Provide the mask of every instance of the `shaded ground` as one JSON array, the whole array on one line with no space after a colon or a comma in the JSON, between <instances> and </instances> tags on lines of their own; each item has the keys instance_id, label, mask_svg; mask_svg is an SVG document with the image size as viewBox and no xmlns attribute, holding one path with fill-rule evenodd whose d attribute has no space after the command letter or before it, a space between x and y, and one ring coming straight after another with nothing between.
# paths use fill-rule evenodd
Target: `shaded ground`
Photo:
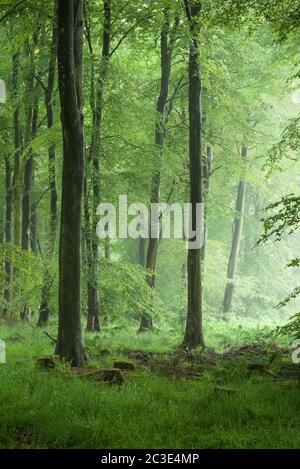
<instances>
[{"instance_id":1,"label":"shaded ground","mask_svg":"<svg viewBox=\"0 0 300 469\"><path fill-rule=\"evenodd\" d=\"M281 379L289 379L300 380L300 365L291 363L291 349L286 347L281 347L272 342L259 342L257 343L234 347L223 353L218 353L213 349L208 349L198 352L192 352L188 350L179 348L169 352L155 352L144 350L113 350L103 349L93 357L97 358L105 356L108 357L116 355L123 355L130 361L121 361L113 362L114 368L121 370L124 374L124 370L145 370L164 375L170 379L197 379L201 377L206 373L213 373L217 365L230 366L234 367L240 365L241 369L241 374L249 374L253 372L265 373Z\"/></svg>"}]
</instances>

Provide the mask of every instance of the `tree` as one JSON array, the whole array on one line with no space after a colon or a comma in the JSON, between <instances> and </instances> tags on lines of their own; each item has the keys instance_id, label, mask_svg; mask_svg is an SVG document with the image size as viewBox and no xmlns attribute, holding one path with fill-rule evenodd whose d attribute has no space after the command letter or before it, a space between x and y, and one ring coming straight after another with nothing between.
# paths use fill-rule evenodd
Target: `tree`
<instances>
[{"instance_id":1,"label":"tree","mask_svg":"<svg viewBox=\"0 0 300 469\"><path fill-rule=\"evenodd\" d=\"M239 183L237 196L235 208L235 214L233 224L233 229L232 242L227 271L227 283L226 285L223 303L223 313L227 313L231 310L233 293L234 289L234 284L240 248L242 234L244 213L245 209L246 181L242 180ZM243 146L242 149L242 158L246 159L248 151L247 147Z\"/></svg>"},{"instance_id":2,"label":"tree","mask_svg":"<svg viewBox=\"0 0 300 469\"><path fill-rule=\"evenodd\" d=\"M155 144L158 156L155 170L152 177L150 200L152 205L160 203L161 179L161 174L162 160L164 152L164 143L166 132L166 122L171 109L168 105L169 97L169 88L171 72L172 56L178 23L178 18L175 19L173 28L170 23L170 11L166 8L163 13L164 15L164 23L161 30L160 39L161 63L160 92L157 101L156 112L157 110L157 119L155 127ZM154 236L150 236L148 244L146 260L146 267L149 272L146 278L148 284L153 290L155 287L156 268L159 243L159 238ZM153 322L151 316L145 314L141 316L140 328L140 332L153 328ZM156 228L159 232L159 227Z\"/></svg>"},{"instance_id":3,"label":"tree","mask_svg":"<svg viewBox=\"0 0 300 469\"><path fill-rule=\"evenodd\" d=\"M61 220L59 250L59 316L58 337L56 351L60 358L68 361L74 366L81 366L87 359L82 337L81 310L81 220L84 173L84 135L83 112L82 69L83 0L58 0L58 76L63 137L63 158Z\"/></svg>"},{"instance_id":4,"label":"tree","mask_svg":"<svg viewBox=\"0 0 300 469\"><path fill-rule=\"evenodd\" d=\"M201 8L200 1L192 2L185 0L185 6L190 32L189 59L189 135L190 185L191 221L192 230L195 232L197 228L196 205L203 202L203 187L201 145L201 129L202 125L201 110L201 93L202 89L200 65L199 62L198 24ZM201 248L197 248L188 250L188 304L185 335L184 340L185 345L192 348L204 345L202 326L202 275Z\"/></svg>"},{"instance_id":5,"label":"tree","mask_svg":"<svg viewBox=\"0 0 300 469\"><path fill-rule=\"evenodd\" d=\"M57 4L55 1L54 9L51 44L49 64L48 67L48 79L47 86L42 85L44 90L45 104L47 119L47 125L48 129L52 129L54 125L54 106L53 101L54 95L55 77L57 53ZM52 260L55 252L57 225L57 201L58 197L57 192L56 169L56 151L55 144L52 143L48 149L48 163L49 175L50 197L50 237L48 243L48 257ZM52 280L47 268L45 268L44 281L42 290L39 314L38 325L43 326L47 325L50 314L50 310L49 306Z\"/></svg>"},{"instance_id":6,"label":"tree","mask_svg":"<svg viewBox=\"0 0 300 469\"><path fill-rule=\"evenodd\" d=\"M14 244L19 247L21 246L22 230L22 201L23 169L21 162L21 139L20 116L19 95L18 97L19 87L19 52L14 52L12 59L12 72L13 94L15 108L13 113L14 127L14 144L15 150L13 184L13 236Z\"/></svg>"},{"instance_id":7,"label":"tree","mask_svg":"<svg viewBox=\"0 0 300 469\"><path fill-rule=\"evenodd\" d=\"M204 278L204 273L207 254L208 229L208 220L207 207L211 185L212 164L213 156L213 148L208 144L206 151L206 153L202 159L203 168L202 172L203 176L203 183L202 181L203 189L203 193L205 202L204 221L204 235L203 244L201 252L201 259L203 266L203 276ZM201 292L202 309L203 311L204 297L204 282L202 279Z\"/></svg>"},{"instance_id":8,"label":"tree","mask_svg":"<svg viewBox=\"0 0 300 469\"><path fill-rule=\"evenodd\" d=\"M5 224L5 239L6 243L12 243L13 236L12 235L12 175L10 158L7 155L5 158L5 171L6 193L6 201ZM6 304L1 316L6 317L9 306L12 301L12 288L13 274L13 270L11 262L8 259L5 263L6 279L6 287L4 291L4 299Z\"/></svg>"},{"instance_id":9,"label":"tree","mask_svg":"<svg viewBox=\"0 0 300 469\"><path fill-rule=\"evenodd\" d=\"M85 229L88 267L89 269L87 286L88 294L88 309L87 332L100 331L100 305L98 276L99 248L96 232L97 221L96 216L97 205L99 205L101 196L100 173L101 137L104 89L110 55L111 21L111 4L110 0L103 0L103 27L101 65L98 75L98 79L95 84L95 71L94 60L95 60L90 32L90 28L86 26L86 32L92 64L91 89L92 124L91 143L88 158L88 164L92 166L91 172L92 174L92 206L93 212L91 221L90 222L89 205L87 187L85 191ZM87 180L85 184L87 186Z\"/></svg>"},{"instance_id":10,"label":"tree","mask_svg":"<svg viewBox=\"0 0 300 469\"><path fill-rule=\"evenodd\" d=\"M35 65L34 58L37 45L37 35L36 32L33 36L32 41L26 41L26 51L28 55L29 65L26 86L25 124L23 148L22 163L24 166L24 175L22 201L22 247L25 251L30 249L30 226L31 206L30 202L33 178L34 155L30 147L30 142L36 133L38 114L38 102L34 96L34 83ZM25 152L30 152L28 157Z\"/></svg>"}]
</instances>

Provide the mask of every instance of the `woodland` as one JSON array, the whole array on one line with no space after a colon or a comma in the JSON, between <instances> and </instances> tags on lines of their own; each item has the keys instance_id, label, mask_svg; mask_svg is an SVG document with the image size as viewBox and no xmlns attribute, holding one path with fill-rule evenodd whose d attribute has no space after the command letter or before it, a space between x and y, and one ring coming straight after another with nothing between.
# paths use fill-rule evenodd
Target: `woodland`
<instances>
[{"instance_id":1,"label":"woodland","mask_svg":"<svg viewBox=\"0 0 300 469\"><path fill-rule=\"evenodd\" d=\"M185 448L211 449L300 448L300 253L300 162L299 157L300 135L300 0L0 0L0 449ZM120 196L126 196L129 204L190 204L190 227L196 230L198 203L203 207L202 245L189 250L190 235L162 237L163 217L159 217L157 238L140 223L137 236L98 236L99 204L111 204L118 210Z\"/></svg>"}]
</instances>

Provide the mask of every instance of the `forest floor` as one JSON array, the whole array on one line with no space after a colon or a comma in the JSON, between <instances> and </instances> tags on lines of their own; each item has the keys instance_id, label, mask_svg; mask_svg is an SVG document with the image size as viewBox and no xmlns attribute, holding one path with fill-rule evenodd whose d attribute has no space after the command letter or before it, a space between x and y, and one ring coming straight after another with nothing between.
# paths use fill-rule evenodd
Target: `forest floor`
<instances>
[{"instance_id":1,"label":"forest floor","mask_svg":"<svg viewBox=\"0 0 300 469\"><path fill-rule=\"evenodd\" d=\"M53 353L56 325L47 328L48 337L45 331L29 324L0 325L0 338L6 341L7 363L0 365L0 448L266 448L300 448L300 365L292 364L291 351L283 344L241 327L220 326L216 323L207 330L207 349L193 352L178 349L179 337L174 331L137 335L134 329L122 331L115 327L107 328L99 335L84 337L91 359L87 368L72 370L68 365L45 360L42 365L37 363L40 357L50 357Z\"/></svg>"}]
</instances>

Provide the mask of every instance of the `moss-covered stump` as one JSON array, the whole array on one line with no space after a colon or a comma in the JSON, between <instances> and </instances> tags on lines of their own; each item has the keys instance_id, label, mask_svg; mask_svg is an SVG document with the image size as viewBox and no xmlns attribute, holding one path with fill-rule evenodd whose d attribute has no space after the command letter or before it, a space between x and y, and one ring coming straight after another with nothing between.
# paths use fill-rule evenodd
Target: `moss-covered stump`
<instances>
[{"instance_id":1,"label":"moss-covered stump","mask_svg":"<svg viewBox=\"0 0 300 469\"><path fill-rule=\"evenodd\" d=\"M100 369L92 370L88 368L72 368L72 374L81 378L88 379L88 380L100 383L113 384L121 385L126 381L120 371L116 369Z\"/></svg>"},{"instance_id":2,"label":"moss-covered stump","mask_svg":"<svg viewBox=\"0 0 300 469\"><path fill-rule=\"evenodd\" d=\"M284 364L281 366L280 373L284 378L298 380L296 381L300 381L300 364L296 363L292 363L294 364Z\"/></svg>"},{"instance_id":3,"label":"moss-covered stump","mask_svg":"<svg viewBox=\"0 0 300 469\"><path fill-rule=\"evenodd\" d=\"M49 369L53 369L55 366L59 361L59 357L55 355L54 356L42 357L38 358L37 362L37 366L40 368Z\"/></svg>"},{"instance_id":4,"label":"moss-covered stump","mask_svg":"<svg viewBox=\"0 0 300 469\"><path fill-rule=\"evenodd\" d=\"M136 367L135 367L134 363L125 361L115 361L113 364L114 368L122 370L135 370Z\"/></svg>"}]
</instances>

